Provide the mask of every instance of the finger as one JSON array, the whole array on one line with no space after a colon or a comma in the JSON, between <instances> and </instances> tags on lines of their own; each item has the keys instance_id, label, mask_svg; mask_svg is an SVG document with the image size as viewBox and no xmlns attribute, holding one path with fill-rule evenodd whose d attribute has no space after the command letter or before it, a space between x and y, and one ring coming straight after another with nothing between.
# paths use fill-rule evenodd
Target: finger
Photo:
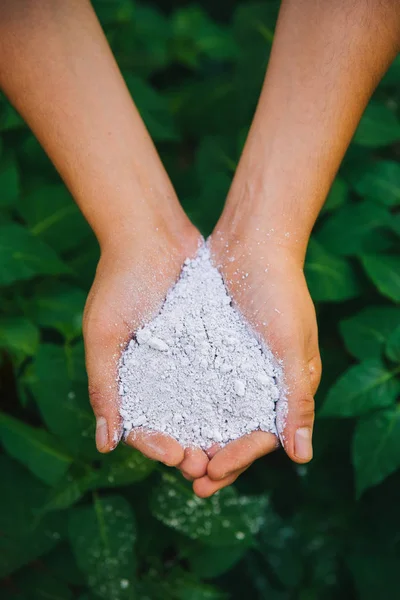
<instances>
[{"instance_id":1,"label":"finger","mask_svg":"<svg viewBox=\"0 0 400 600\"><path fill-rule=\"evenodd\" d=\"M214 481L207 476L207 475L201 478L195 480L193 484L193 490L196 495L201 498L208 498L221 489L230 485L247 469L251 465L247 465L246 467L219 481Z\"/></svg>"},{"instance_id":2,"label":"finger","mask_svg":"<svg viewBox=\"0 0 400 600\"><path fill-rule=\"evenodd\" d=\"M195 478L192 477L183 471L181 471L182 476L187 480L191 482L193 482Z\"/></svg>"},{"instance_id":3,"label":"finger","mask_svg":"<svg viewBox=\"0 0 400 600\"><path fill-rule=\"evenodd\" d=\"M177 466L184 460L184 451L181 445L171 437L162 433L150 431L143 428L134 428L126 437L126 443L136 449L149 458L163 463L168 466Z\"/></svg>"},{"instance_id":4,"label":"finger","mask_svg":"<svg viewBox=\"0 0 400 600\"><path fill-rule=\"evenodd\" d=\"M85 344L86 366L89 382L89 397L96 419L96 444L98 451L104 453L113 450L121 439L122 431L122 420L119 413L118 378L118 360L121 350L121 337L114 334L101 335L99 329L99 335L88 333L85 337Z\"/></svg>"},{"instance_id":5,"label":"finger","mask_svg":"<svg viewBox=\"0 0 400 600\"><path fill-rule=\"evenodd\" d=\"M213 444L209 449L205 451L209 459L212 459L215 454L221 449L221 447L220 445L216 443L217 444Z\"/></svg>"},{"instance_id":6,"label":"finger","mask_svg":"<svg viewBox=\"0 0 400 600\"><path fill-rule=\"evenodd\" d=\"M201 477L205 475L207 471L207 466L209 462L209 459L205 452L199 448L186 448L184 452L184 458L182 462L178 468L183 472L193 478L197 478Z\"/></svg>"},{"instance_id":7,"label":"finger","mask_svg":"<svg viewBox=\"0 0 400 600\"><path fill-rule=\"evenodd\" d=\"M283 447L290 458L297 463L305 463L310 461L313 455L312 442L312 433L314 421L314 408L313 387L308 364L303 358L300 350L288 355L284 361L284 371L286 394L277 402L277 428Z\"/></svg>"},{"instance_id":8,"label":"finger","mask_svg":"<svg viewBox=\"0 0 400 600\"><path fill-rule=\"evenodd\" d=\"M236 471L240 470L260 457L273 451L278 447L278 442L277 438L274 434L260 431L255 431L249 434L231 442L214 455L207 467L207 474L210 479L214 481L219 481L231 475Z\"/></svg>"},{"instance_id":9,"label":"finger","mask_svg":"<svg viewBox=\"0 0 400 600\"><path fill-rule=\"evenodd\" d=\"M322 370L322 364L320 355L318 350L316 355L308 361L309 369L311 384L311 390L313 395L315 394L319 386L321 378Z\"/></svg>"}]
</instances>

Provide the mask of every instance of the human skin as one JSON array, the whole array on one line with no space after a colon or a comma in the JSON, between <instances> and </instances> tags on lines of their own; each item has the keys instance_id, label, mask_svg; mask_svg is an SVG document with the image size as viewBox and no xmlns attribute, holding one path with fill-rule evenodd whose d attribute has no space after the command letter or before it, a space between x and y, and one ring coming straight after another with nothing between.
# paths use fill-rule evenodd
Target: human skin
<instances>
[{"instance_id":1,"label":"human skin","mask_svg":"<svg viewBox=\"0 0 400 600\"><path fill-rule=\"evenodd\" d=\"M313 426L313 395L319 383L320 367L315 316L302 271L307 239L369 96L399 48L399 15L396 1L338 0L333 2L312 0L285 0L282 5L269 67L251 130L222 216L212 237L213 260L219 265L236 304L283 361L288 389L289 410L284 428L281 422L281 439L288 455L298 463L311 459L311 439L306 439ZM178 276L184 258L196 252L199 236L184 214L148 134L130 98L94 13L86 0L4 1L0 1L0 85L30 126L59 171L99 240L102 254L85 312L84 332L91 401L98 421L97 446L104 453L114 448L121 434L116 379L117 362L122 348L138 326L158 310L168 289ZM252 461L276 448L276 437L262 432L255 432L220 449L214 448L208 453L185 450L169 437L137 433L126 440L149 457L179 467L186 476L194 479L194 491L204 497L231 483ZM241 273L249 274L243 287Z\"/></svg>"},{"instance_id":2,"label":"human skin","mask_svg":"<svg viewBox=\"0 0 400 600\"><path fill-rule=\"evenodd\" d=\"M322 373L315 312L304 277L303 265L310 233L364 109L374 89L399 50L400 42L400 6L397 0L372 1L368 0L282 0L272 51L262 91L252 125L221 217L212 236L212 248L215 262L220 268L235 303L283 364L287 388L287 416L283 405L278 406L278 428L282 445L291 459L299 464L312 459L312 432L314 420L314 396ZM271 434L256 432L214 451L205 476L194 483L196 494L206 496L232 483L243 470L256 459L274 449L277 441Z\"/></svg>"}]
</instances>

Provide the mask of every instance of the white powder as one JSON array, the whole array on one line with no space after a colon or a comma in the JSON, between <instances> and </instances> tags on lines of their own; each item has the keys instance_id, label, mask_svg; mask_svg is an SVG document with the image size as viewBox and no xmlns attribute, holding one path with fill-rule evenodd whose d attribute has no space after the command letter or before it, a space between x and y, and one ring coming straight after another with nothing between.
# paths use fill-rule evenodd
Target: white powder
<instances>
[{"instance_id":1,"label":"white powder","mask_svg":"<svg viewBox=\"0 0 400 600\"><path fill-rule=\"evenodd\" d=\"M282 376L281 368L269 349L259 341L238 311L233 307L220 273L212 264L207 246L203 245L194 259L186 260L179 280L169 292L160 313L149 323L137 332L122 355L119 370L120 413L123 418L125 433L138 426L170 435L184 446L199 446L206 450L214 443L224 444L254 430L276 433L275 421L276 417L275 404L283 393L281 384Z\"/></svg>"}]
</instances>

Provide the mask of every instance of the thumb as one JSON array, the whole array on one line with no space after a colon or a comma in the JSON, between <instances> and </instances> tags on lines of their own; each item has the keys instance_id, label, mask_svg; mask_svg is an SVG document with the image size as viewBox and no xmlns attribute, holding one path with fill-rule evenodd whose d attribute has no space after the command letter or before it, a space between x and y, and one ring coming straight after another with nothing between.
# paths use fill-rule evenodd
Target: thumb
<instances>
[{"instance_id":1,"label":"thumb","mask_svg":"<svg viewBox=\"0 0 400 600\"><path fill-rule=\"evenodd\" d=\"M119 411L118 380L118 363L121 349L124 344L124 332L117 331L101 318L93 321L89 315L84 328L84 333L86 364L89 382L89 394L90 402L96 418L96 444L98 451L105 453L114 449L120 441L122 434L122 421Z\"/></svg>"},{"instance_id":2,"label":"thumb","mask_svg":"<svg viewBox=\"0 0 400 600\"><path fill-rule=\"evenodd\" d=\"M283 361L285 394L277 403L277 429L282 444L289 457L297 463L305 463L310 461L313 455L312 440L312 434L314 422L314 399L313 394L315 387L313 380L315 376L315 368L312 379L310 365L315 364L315 360L309 362L304 355L304 349L300 347L292 347L286 354Z\"/></svg>"}]
</instances>

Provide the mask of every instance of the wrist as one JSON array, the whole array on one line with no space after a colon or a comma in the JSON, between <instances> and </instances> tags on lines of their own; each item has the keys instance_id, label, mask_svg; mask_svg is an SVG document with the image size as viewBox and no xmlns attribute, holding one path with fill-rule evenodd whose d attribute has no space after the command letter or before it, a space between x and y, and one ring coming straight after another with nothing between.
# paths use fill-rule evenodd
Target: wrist
<instances>
[{"instance_id":1,"label":"wrist","mask_svg":"<svg viewBox=\"0 0 400 600\"><path fill-rule=\"evenodd\" d=\"M270 201L260 194L253 202L248 193L244 195L234 195L231 190L223 212L215 228L213 235L213 243L222 251L223 247L232 248L236 247L259 256L267 255L275 260L287 260L303 268L310 233L310 229L298 222L291 212L289 207L285 208L283 203Z\"/></svg>"},{"instance_id":2,"label":"wrist","mask_svg":"<svg viewBox=\"0 0 400 600\"><path fill-rule=\"evenodd\" d=\"M108 228L107 234L99 238L99 242L103 261L129 265L139 259L146 263L174 260L183 260L196 252L201 237L198 231L186 216L179 204L178 206L166 211L165 205L162 210L150 207L146 210L129 215L123 220L113 218Z\"/></svg>"},{"instance_id":3,"label":"wrist","mask_svg":"<svg viewBox=\"0 0 400 600\"><path fill-rule=\"evenodd\" d=\"M129 197L109 199L109 213L108 218L98 219L93 226L102 253L117 253L122 249L127 247L150 248L155 241L159 240L171 247L185 246L192 237L198 236L198 233L185 214L172 188L159 192L152 190L133 190L129 193Z\"/></svg>"}]
</instances>

